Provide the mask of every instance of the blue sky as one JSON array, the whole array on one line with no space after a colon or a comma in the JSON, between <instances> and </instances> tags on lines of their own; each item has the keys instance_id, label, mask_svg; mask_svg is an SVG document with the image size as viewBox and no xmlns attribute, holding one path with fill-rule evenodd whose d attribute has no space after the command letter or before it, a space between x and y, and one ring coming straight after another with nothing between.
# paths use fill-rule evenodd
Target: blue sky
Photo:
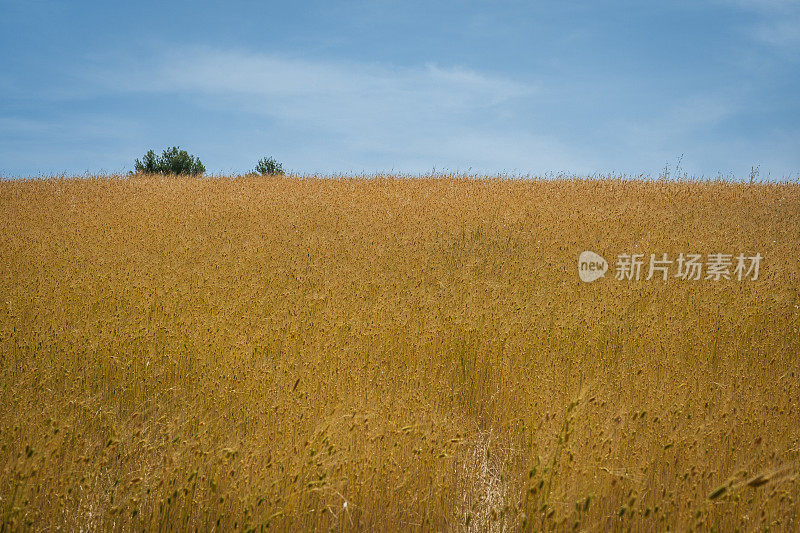
<instances>
[{"instance_id":1,"label":"blue sky","mask_svg":"<svg viewBox=\"0 0 800 533\"><path fill-rule=\"evenodd\" d=\"M547 172L659 174L665 166L698 176L746 178L756 164L763 179L800 176L800 0L497 2L151 2L0 0L0 176L127 171L147 149L177 145L200 157L210 173L245 173L263 156L272 155L296 173L426 172L446 170L487 173L542 174Z\"/></svg>"}]
</instances>

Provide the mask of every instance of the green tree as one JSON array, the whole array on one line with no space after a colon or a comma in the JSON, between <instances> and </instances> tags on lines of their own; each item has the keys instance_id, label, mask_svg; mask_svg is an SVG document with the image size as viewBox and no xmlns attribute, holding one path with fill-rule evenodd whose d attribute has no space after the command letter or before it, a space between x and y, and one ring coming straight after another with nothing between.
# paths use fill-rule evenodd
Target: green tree
<instances>
[{"instance_id":1,"label":"green tree","mask_svg":"<svg viewBox=\"0 0 800 533\"><path fill-rule=\"evenodd\" d=\"M264 175L268 175L285 174L281 164L271 157L267 158L266 157L259 160L255 168L255 172Z\"/></svg>"},{"instance_id":2,"label":"green tree","mask_svg":"<svg viewBox=\"0 0 800 533\"><path fill-rule=\"evenodd\" d=\"M159 159L153 150L149 150L143 157L141 162L137 159L135 162L135 168L136 172L145 173L160 173L160 164Z\"/></svg>"},{"instance_id":3,"label":"green tree","mask_svg":"<svg viewBox=\"0 0 800 533\"><path fill-rule=\"evenodd\" d=\"M199 158L189 155L187 151L181 150L178 146L163 150L162 156L158 157L153 150L149 150L143 157L142 160L136 159L134 166L137 173L153 173L178 175L183 174L197 175L205 173L205 168Z\"/></svg>"}]
</instances>

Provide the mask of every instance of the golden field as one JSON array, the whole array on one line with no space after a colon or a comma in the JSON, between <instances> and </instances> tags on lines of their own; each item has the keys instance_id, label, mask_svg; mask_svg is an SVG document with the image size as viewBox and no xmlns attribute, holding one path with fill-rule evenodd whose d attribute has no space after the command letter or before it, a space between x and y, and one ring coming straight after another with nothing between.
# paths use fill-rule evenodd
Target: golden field
<instances>
[{"instance_id":1,"label":"golden field","mask_svg":"<svg viewBox=\"0 0 800 533\"><path fill-rule=\"evenodd\" d=\"M179 178L153 177L0 181L0 530L368 530L495 531L538 530L799 530L800 520L800 185L591 179L518 180L453 177L419 178ZM614 280L613 263L618 254L760 253L764 258L758 280ZM591 284L578 280L577 257L592 249L613 264L605 277Z\"/></svg>"}]
</instances>

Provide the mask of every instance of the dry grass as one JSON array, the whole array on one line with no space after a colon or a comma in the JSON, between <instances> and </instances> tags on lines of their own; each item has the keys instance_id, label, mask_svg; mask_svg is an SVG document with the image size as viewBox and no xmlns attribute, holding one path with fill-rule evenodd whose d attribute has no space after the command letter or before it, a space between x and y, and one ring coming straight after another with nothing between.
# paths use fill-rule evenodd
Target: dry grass
<instances>
[{"instance_id":1,"label":"dry grass","mask_svg":"<svg viewBox=\"0 0 800 533\"><path fill-rule=\"evenodd\" d=\"M601 180L363 179L236 178L184 179L145 177L0 182L0 517L4 529L247 530L267 526L281 530L647 530L800 528L798 461L800 454L800 185ZM613 258L618 253L743 252L764 254L761 278L755 282L579 282L575 259L586 248Z\"/></svg>"}]
</instances>

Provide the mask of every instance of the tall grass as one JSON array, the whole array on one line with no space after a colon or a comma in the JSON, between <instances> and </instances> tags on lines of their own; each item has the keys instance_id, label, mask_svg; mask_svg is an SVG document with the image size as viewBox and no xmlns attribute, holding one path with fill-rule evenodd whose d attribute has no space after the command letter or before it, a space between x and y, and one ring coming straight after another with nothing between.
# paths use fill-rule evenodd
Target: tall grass
<instances>
[{"instance_id":1,"label":"tall grass","mask_svg":"<svg viewBox=\"0 0 800 533\"><path fill-rule=\"evenodd\" d=\"M800 308L800 185L606 180L406 179L379 176L371 179L219 178L54 179L0 183L0 517L2 529L133 530L537 530L800 529ZM758 281L614 281L612 273L591 285L578 281L576 259L587 248L613 259L615 253L761 253L765 258Z\"/></svg>"}]
</instances>

